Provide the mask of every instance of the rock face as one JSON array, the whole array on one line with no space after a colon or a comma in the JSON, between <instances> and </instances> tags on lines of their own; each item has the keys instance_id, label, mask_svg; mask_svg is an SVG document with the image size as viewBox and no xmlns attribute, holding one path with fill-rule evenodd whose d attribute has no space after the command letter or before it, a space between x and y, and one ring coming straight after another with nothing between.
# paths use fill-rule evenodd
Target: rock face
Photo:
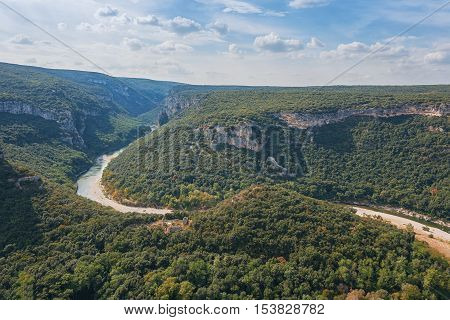
<instances>
[{"instance_id":1,"label":"rock face","mask_svg":"<svg viewBox=\"0 0 450 320\"><path fill-rule=\"evenodd\" d=\"M352 109L345 109L334 112L313 114L311 113L279 113L278 117L289 125L289 126L301 129L307 129L313 127L321 126L342 121L348 117L357 116L379 117L384 118L405 115L418 115L439 117L446 116L450 113L450 104L441 104L439 105L418 105L388 108Z\"/></svg>"},{"instance_id":2,"label":"rock face","mask_svg":"<svg viewBox=\"0 0 450 320\"><path fill-rule=\"evenodd\" d=\"M20 190L24 189L23 184L25 184L23 183L28 184L26 183L36 185L41 184L42 181L40 177L38 176L25 176L27 177L22 177L18 179L17 180L15 183L16 188Z\"/></svg>"},{"instance_id":3,"label":"rock face","mask_svg":"<svg viewBox=\"0 0 450 320\"><path fill-rule=\"evenodd\" d=\"M164 110L168 117L170 118L175 115L175 114L188 108L195 107L200 102L200 98L197 96L192 96L184 94L174 93L170 93L166 98L164 104Z\"/></svg>"},{"instance_id":4,"label":"rock face","mask_svg":"<svg viewBox=\"0 0 450 320\"><path fill-rule=\"evenodd\" d=\"M234 146L238 148L243 148L257 152L264 148L260 138L261 136L258 128L255 124L246 123L241 125L226 127L217 125L213 127L205 127L200 129L203 133L205 138L210 145L211 149L216 150L219 144L224 144Z\"/></svg>"},{"instance_id":5,"label":"rock face","mask_svg":"<svg viewBox=\"0 0 450 320\"><path fill-rule=\"evenodd\" d=\"M83 147L86 146L82 137L85 129L85 123L86 117L90 115L94 116L98 114L85 111L79 111L74 115L70 110L64 109L45 110L25 103L14 101L7 101L5 102L0 102L0 112L4 112L18 115L21 114L33 115L51 121L55 121L64 133L66 133L65 141L69 144L79 147Z\"/></svg>"}]
</instances>

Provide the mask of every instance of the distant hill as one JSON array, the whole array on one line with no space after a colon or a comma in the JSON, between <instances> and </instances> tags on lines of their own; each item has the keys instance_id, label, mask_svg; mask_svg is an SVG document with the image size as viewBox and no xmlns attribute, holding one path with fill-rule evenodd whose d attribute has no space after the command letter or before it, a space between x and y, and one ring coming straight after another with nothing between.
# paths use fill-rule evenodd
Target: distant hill
<instances>
[{"instance_id":1,"label":"distant hill","mask_svg":"<svg viewBox=\"0 0 450 320\"><path fill-rule=\"evenodd\" d=\"M165 97L170 89L178 85L178 83L140 79L118 78L99 73L80 71L49 69L34 67L0 63L1 85L4 91L7 87L9 95L18 94L26 96L38 93L26 91L27 85L37 90L48 97L48 102L54 102L50 99L64 98L60 93L58 97L58 90L63 91L69 103L81 107L85 103L91 104L98 104L101 108L112 109L116 111L122 111L134 116L147 112L157 107ZM5 92L1 92L3 99L8 97ZM71 92L76 99L71 99ZM18 82L13 86L12 80Z\"/></svg>"}]
</instances>

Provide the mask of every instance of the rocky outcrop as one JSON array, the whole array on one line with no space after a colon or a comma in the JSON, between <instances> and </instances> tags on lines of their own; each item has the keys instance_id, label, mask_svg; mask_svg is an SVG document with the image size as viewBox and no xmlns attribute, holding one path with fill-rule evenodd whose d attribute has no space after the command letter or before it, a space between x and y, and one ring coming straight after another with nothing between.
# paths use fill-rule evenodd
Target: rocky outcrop
<instances>
[{"instance_id":1,"label":"rocky outcrop","mask_svg":"<svg viewBox=\"0 0 450 320\"><path fill-rule=\"evenodd\" d=\"M418 115L439 117L446 116L450 113L450 104L428 105L422 104L424 105L413 105L390 108L349 109L338 110L334 112L320 113L315 114L311 113L281 113L276 115L290 126L301 129L306 129L325 125L342 121L347 118L354 116L362 116L386 118L404 115Z\"/></svg>"},{"instance_id":2,"label":"rocky outcrop","mask_svg":"<svg viewBox=\"0 0 450 320\"><path fill-rule=\"evenodd\" d=\"M66 134L64 141L69 144L80 147L86 146L82 137L85 129L85 120L88 115L98 115L92 112L79 111L75 114L69 110L60 108L54 108L54 110L45 110L26 103L15 101L6 101L4 102L0 102L0 112L4 112L18 115L21 114L25 114L40 117L44 119L56 122L61 130Z\"/></svg>"},{"instance_id":3,"label":"rocky outcrop","mask_svg":"<svg viewBox=\"0 0 450 320\"><path fill-rule=\"evenodd\" d=\"M164 104L164 111L170 119L176 114L188 108L195 107L200 101L200 97L195 95L191 95L179 93L170 93L166 98Z\"/></svg>"},{"instance_id":4,"label":"rocky outcrop","mask_svg":"<svg viewBox=\"0 0 450 320\"><path fill-rule=\"evenodd\" d=\"M243 148L257 152L262 150L263 145L260 139L261 135L257 126L250 123L241 124L241 125L226 127L217 125L212 127L203 127L197 130L202 132L207 143L212 150L217 150L218 146L224 144L233 146L237 148Z\"/></svg>"},{"instance_id":5,"label":"rocky outcrop","mask_svg":"<svg viewBox=\"0 0 450 320\"><path fill-rule=\"evenodd\" d=\"M37 185L41 186L42 180L39 176L25 176L27 177L22 177L16 180L15 183L16 188L20 190L23 190L24 186L24 184L29 185Z\"/></svg>"},{"instance_id":6,"label":"rocky outcrop","mask_svg":"<svg viewBox=\"0 0 450 320\"><path fill-rule=\"evenodd\" d=\"M266 161L266 166L269 171L275 173L280 176L288 176L288 170L280 165L278 163L274 157L268 157Z\"/></svg>"}]
</instances>

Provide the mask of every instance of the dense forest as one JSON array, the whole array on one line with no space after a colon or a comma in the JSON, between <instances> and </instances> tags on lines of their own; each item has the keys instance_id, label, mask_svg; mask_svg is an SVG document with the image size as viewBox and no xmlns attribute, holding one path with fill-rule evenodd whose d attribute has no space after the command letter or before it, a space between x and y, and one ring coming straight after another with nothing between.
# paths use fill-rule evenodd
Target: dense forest
<instances>
[{"instance_id":1,"label":"dense forest","mask_svg":"<svg viewBox=\"0 0 450 320\"><path fill-rule=\"evenodd\" d=\"M448 118L398 117L390 119L350 118L343 122L307 131L288 127L263 111L249 117L255 122L270 118L265 135L254 134L255 141L266 141L270 147L247 149L220 142L220 128L211 129L201 105L177 115L164 126L146 136L146 126L163 107L162 102L168 94L199 94L213 96L218 87L197 87L135 79L118 79L140 96L135 105L121 91L116 79L97 74L2 65L0 71L6 76L0 80L0 102L21 102L53 112L62 108L76 115L79 110L101 112L75 119L75 131L68 132L64 123L31 114L0 113L0 299L387 299L448 299L450 292L449 262L413 238L414 234L377 221L358 217L345 207L309 197L331 200L361 199L416 208L446 218L448 214ZM163 217L154 215L122 214L76 195L75 182L80 173L87 169L97 155L123 146L140 136L106 171L104 178L107 189L117 198L130 198L142 203L174 207L176 211ZM446 87L372 88L374 98L383 90L435 102L445 100ZM268 88L225 87L233 97L238 91L247 96ZM329 88L329 92L346 90L361 94L369 88ZM82 145L73 144L67 135L78 134L84 140ZM282 95L295 89L272 89ZM296 98L301 99L303 89L297 89ZM193 117L196 111L206 118Z\"/></svg>"},{"instance_id":2,"label":"dense forest","mask_svg":"<svg viewBox=\"0 0 450 320\"><path fill-rule=\"evenodd\" d=\"M433 105L448 104L450 97L450 86L446 85L430 86L352 86L289 88L282 88L224 87L181 86L173 89L173 94L176 100L189 107L180 110L175 116L182 123L198 126L219 124L224 125L235 125L243 121L254 121L265 124L274 122L272 115L284 112L297 112L316 113L331 112L346 109L362 110L372 108L392 108L410 105Z\"/></svg>"},{"instance_id":3,"label":"dense forest","mask_svg":"<svg viewBox=\"0 0 450 320\"><path fill-rule=\"evenodd\" d=\"M10 243L1 252L0 297L7 299L262 299L312 299L446 299L449 294L449 267L447 261L430 253L422 244L414 241L414 235L369 219L358 218L347 209L308 198L287 189L272 187L256 187L248 189L210 210L191 214L189 226L180 231L167 233L162 228L153 224L156 217L135 215L120 215L75 196L67 190L49 187L47 191L28 191L28 205L9 207L27 212L28 231L24 233L23 228L2 230L2 240ZM24 217L15 213L8 223L20 223ZM186 213L173 214L173 218L183 217Z\"/></svg>"},{"instance_id":4,"label":"dense forest","mask_svg":"<svg viewBox=\"0 0 450 320\"><path fill-rule=\"evenodd\" d=\"M317 198L338 201L361 201L379 204L386 204L411 209L444 219L449 219L450 205L450 170L448 153L449 137L449 125L447 117L400 116L391 118L352 117L338 123L306 130L288 128L281 122L275 125L257 126L265 131L265 138L255 140L262 146L260 150L239 147L225 143L213 144L207 134L209 129L203 130L184 124L171 124L135 143L110 164L103 177L105 186L116 199L128 199L141 204L185 209L210 206L252 185L260 183L287 183L303 193Z\"/></svg>"}]
</instances>

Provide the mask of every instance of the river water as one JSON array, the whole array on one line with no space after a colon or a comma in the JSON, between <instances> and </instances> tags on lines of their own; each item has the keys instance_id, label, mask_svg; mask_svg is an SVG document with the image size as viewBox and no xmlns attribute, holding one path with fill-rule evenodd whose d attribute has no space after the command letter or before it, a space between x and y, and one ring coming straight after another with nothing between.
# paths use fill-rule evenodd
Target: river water
<instances>
[{"instance_id":1,"label":"river water","mask_svg":"<svg viewBox=\"0 0 450 320\"><path fill-rule=\"evenodd\" d=\"M87 198L105 206L111 207L120 212L126 213L161 214L165 214L171 212L171 210L154 208L137 207L127 206L109 198L105 194L101 182L102 175L104 170L110 162L121 153L124 149L122 149L111 154L106 154L97 158L95 163L85 174L81 176L77 182L77 194L83 197ZM414 227L414 231L419 240L426 242L432 247L448 258L450 258L450 235L444 231L435 228L429 227L417 222L408 219L369 209L354 207L358 216L363 216L380 217L384 220L391 223L399 228L406 228L407 225Z\"/></svg>"},{"instance_id":2,"label":"river water","mask_svg":"<svg viewBox=\"0 0 450 320\"><path fill-rule=\"evenodd\" d=\"M137 207L127 206L109 198L105 194L101 182L102 175L104 170L110 162L112 160L120 154L125 149L122 149L111 154L106 154L97 158L95 163L86 173L81 176L77 182L77 194L88 199L92 200L105 206L111 207L120 212L127 213L136 212L134 213L155 214L165 214L171 212L171 210L153 208Z\"/></svg>"}]
</instances>

